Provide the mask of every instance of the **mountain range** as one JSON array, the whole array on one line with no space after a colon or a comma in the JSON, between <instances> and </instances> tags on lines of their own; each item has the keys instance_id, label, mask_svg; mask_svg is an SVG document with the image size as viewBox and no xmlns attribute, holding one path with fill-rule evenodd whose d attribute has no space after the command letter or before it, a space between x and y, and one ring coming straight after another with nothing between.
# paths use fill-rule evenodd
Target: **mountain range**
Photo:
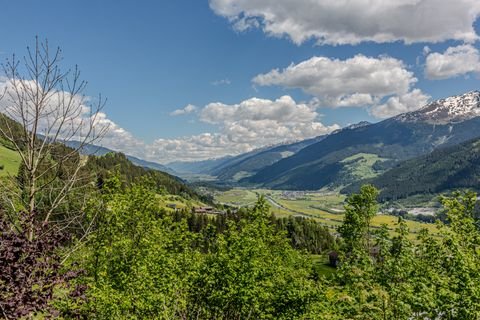
<instances>
[{"instance_id":1,"label":"mountain range","mask_svg":"<svg viewBox=\"0 0 480 320\"><path fill-rule=\"evenodd\" d=\"M417 194L435 194L451 190L468 188L480 191L480 138L476 138L454 146L439 148L428 154L399 163L398 165L377 177L370 179L358 181L343 189L342 193L358 192L361 184L367 183L372 184L381 190L379 198L382 201L395 200Z\"/></svg>"},{"instance_id":2,"label":"mountain range","mask_svg":"<svg viewBox=\"0 0 480 320\"><path fill-rule=\"evenodd\" d=\"M314 138L295 142L261 148L242 154L235 156L229 156L217 159L207 160L195 162L173 162L165 165L184 177L190 174L200 174L214 176L218 181L236 183L241 179L252 175L260 170L296 153L305 147L323 140L326 136L319 136Z\"/></svg>"},{"instance_id":3,"label":"mountain range","mask_svg":"<svg viewBox=\"0 0 480 320\"><path fill-rule=\"evenodd\" d=\"M403 114L375 123L362 122L335 131L330 134L292 143L261 148L240 155L193 162L174 162L163 165L127 156L134 164L184 177L192 175L207 175L213 177L221 184L292 190L340 189L344 192L350 192L356 189L361 183L370 182L382 189L381 196L385 199L403 197L414 193L435 192L457 186L467 186L478 180L478 159L477 154L479 142L475 139L480 137L480 91L473 91L464 94L434 101L415 111ZM104 147L86 146L84 153L102 155L113 151Z\"/></svg>"},{"instance_id":4,"label":"mountain range","mask_svg":"<svg viewBox=\"0 0 480 320\"><path fill-rule=\"evenodd\" d=\"M127 159L135 165L141 167L155 170L165 172L169 174L175 176L180 175L172 169L168 167L158 163L141 159L130 155L125 155ZM103 156L109 153L116 153L116 151L106 148L106 147L89 144L85 144L80 150L82 154L89 155ZM80 146L80 142L72 140L64 143L68 146L76 149Z\"/></svg>"},{"instance_id":5,"label":"mountain range","mask_svg":"<svg viewBox=\"0 0 480 320\"><path fill-rule=\"evenodd\" d=\"M377 123L343 129L329 135L323 139L304 148L293 155L264 168L251 177L245 178L241 182L256 186L280 189L319 189L325 187L344 186L360 180L367 177L361 175L379 175L403 161L427 154L440 147L453 146L480 136L480 92L474 91L461 95L435 101L430 103L416 111L400 115Z\"/></svg>"}]
</instances>

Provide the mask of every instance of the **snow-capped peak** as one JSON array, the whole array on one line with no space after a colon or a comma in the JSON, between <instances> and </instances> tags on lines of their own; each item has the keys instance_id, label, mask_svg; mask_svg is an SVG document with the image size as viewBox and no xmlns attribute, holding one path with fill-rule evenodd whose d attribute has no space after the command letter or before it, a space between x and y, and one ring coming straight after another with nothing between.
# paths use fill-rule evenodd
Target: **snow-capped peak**
<instances>
[{"instance_id":1,"label":"snow-capped peak","mask_svg":"<svg viewBox=\"0 0 480 320\"><path fill-rule=\"evenodd\" d=\"M480 91L472 91L462 95L454 96L434 101L426 105L419 110L399 115L395 119L406 122L425 122L435 124L444 124L465 121L480 116Z\"/></svg>"}]
</instances>

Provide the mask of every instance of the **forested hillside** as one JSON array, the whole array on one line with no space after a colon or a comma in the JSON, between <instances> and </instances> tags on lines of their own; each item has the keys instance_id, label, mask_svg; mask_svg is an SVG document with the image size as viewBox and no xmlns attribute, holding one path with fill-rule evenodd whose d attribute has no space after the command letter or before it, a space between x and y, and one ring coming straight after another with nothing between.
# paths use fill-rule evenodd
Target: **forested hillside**
<instances>
[{"instance_id":1,"label":"forested hillside","mask_svg":"<svg viewBox=\"0 0 480 320\"><path fill-rule=\"evenodd\" d=\"M449 123L442 118L442 123L432 123L413 118L407 115L401 117L393 118L369 125L350 129L346 128L328 136L323 140L307 147L295 154L259 171L256 175L243 180L246 182L271 188L284 189L318 189L326 186L339 184L347 185L358 180L354 175L346 176L345 160L360 153L371 154L388 161L383 164L377 163L372 169L379 168L378 173L394 165L398 161L404 160L428 153L441 146L452 146L479 136L480 117L472 117ZM426 112L431 109L426 105Z\"/></svg>"},{"instance_id":2,"label":"forested hillside","mask_svg":"<svg viewBox=\"0 0 480 320\"><path fill-rule=\"evenodd\" d=\"M480 139L473 139L473 140L454 146L437 149L427 155L402 162L390 170L376 178L356 183L342 191L347 194L359 189L359 186L363 183L371 183L381 190L380 197L381 201L390 200L395 200L417 194L437 194L449 190L469 188L477 191L480 187Z\"/></svg>"},{"instance_id":3,"label":"forested hillside","mask_svg":"<svg viewBox=\"0 0 480 320\"><path fill-rule=\"evenodd\" d=\"M200 197L179 178L163 172L134 165L124 154L120 153L111 152L101 156L89 156L86 166L87 170L95 174L99 185L103 184L103 180L113 174L118 175L126 183L130 185L141 177L148 179L154 183L159 190L161 189L170 194L182 195L188 198L196 198Z\"/></svg>"}]
</instances>

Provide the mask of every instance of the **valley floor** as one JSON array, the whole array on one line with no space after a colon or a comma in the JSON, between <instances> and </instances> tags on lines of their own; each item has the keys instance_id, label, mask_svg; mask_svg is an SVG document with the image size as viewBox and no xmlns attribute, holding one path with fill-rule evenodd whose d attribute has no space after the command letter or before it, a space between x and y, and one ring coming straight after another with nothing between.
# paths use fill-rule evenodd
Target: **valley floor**
<instances>
[{"instance_id":1,"label":"valley floor","mask_svg":"<svg viewBox=\"0 0 480 320\"><path fill-rule=\"evenodd\" d=\"M345 196L335 192L327 191L287 191L263 189L254 189L234 188L227 191L214 193L215 201L222 204L239 207L247 207L253 205L259 196L263 195L271 205L271 212L278 217L289 216L299 216L314 219L319 223L333 229L335 229L343 223L343 208ZM397 216L382 213L373 218L372 222L373 228L378 228L385 223L393 233L398 220ZM407 225L413 239L423 229L428 229L431 233L436 233L436 226L432 223L425 223L416 221L406 220Z\"/></svg>"}]
</instances>

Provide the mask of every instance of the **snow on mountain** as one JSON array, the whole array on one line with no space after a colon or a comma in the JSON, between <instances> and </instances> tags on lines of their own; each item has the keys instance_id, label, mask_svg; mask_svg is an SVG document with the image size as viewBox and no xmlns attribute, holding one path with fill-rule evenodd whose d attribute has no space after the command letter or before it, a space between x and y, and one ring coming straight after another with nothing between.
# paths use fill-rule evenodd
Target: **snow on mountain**
<instances>
[{"instance_id":1,"label":"snow on mountain","mask_svg":"<svg viewBox=\"0 0 480 320\"><path fill-rule=\"evenodd\" d=\"M459 122L474 118L480 116L480 91L473 91L464 94L434 101L416 111L399 115L395 119L404 122L424 122L432 124L443 124Z\"/></svg>"}]
</instances>

